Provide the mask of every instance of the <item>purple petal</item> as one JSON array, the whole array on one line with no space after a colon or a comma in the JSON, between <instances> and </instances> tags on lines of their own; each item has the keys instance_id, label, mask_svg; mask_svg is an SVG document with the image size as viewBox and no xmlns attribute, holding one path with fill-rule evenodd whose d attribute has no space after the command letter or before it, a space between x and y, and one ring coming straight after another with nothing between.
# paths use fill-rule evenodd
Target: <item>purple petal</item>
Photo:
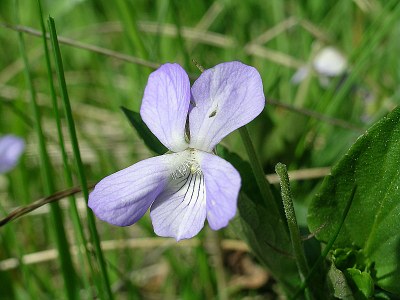
<instances>
[{"instance_id":1,"label":"purple petal","mask_svg":"<svg viewBox=\"0 0 400 300\"><path fill-rule=\"evenodd\" d=\"M150 214L152 221L155 233L160 236L169 237L174 237L177 241L190 238L194 236L203 228L206 216L206 194L203 175L199 172L189 172L188 176L173 180L168 187L157 199L152 206Z\"/></svg>"},{"instance_id":2,"label":"purple petal","mask_svg":"<svg viewBox=\"0 0 400 300\"><path fill-rule=\"evenodd\" d=\"M181 66L177 64L164 64L150 75L145 89L140 112L142 118L149 128L167 148L175 152L181 151L187 148L187 144L185 141L185 126L190 100L190 82L188 76Z\"/></svg>"},{"instance_id":3,"label":"purple petal","mask_svg":"<svg viewBox=\"0 0 400 300\"><path fill-rule=\"evenodd\" d=\"M100 181L90 195L88 205L93 211L97 217L109 223L119 226L128 226L138 221L146 212L155 199L162 191L166 187L176 154L166 154L164 155L151 158L139 162L127 168L113 174Z\"/></svg>"},{"instance_id":4,"label":"purple petal","mask_svg":"<svg viewBox=\"0 0 400 300\"><path fill-rule=\"evenodd\" d=\"M261 77L256 69L239 62L229 62L220 64L203 72L194 84L191 90L195 105L191 112L189 117L190 125L191 147L209 152L227 135L236 129L248 123L261 113L265 105L265 99Z\"/></svg>"},{"instance_id":5,"label":"purple petal","mask_svg":"<svg viewBox=\"0 0 400 300\"><path fill-rule=\"evenodd\" d=\"M207 200L207 219L210 226L213 230L217 230L228 225L228 222L234 217L236 212L238 195L241 185L241 179L237 170L227 161L215 155L203 152L201 154L202 159L201 166L204 175L206 188Z\"/></svg>"},{"instance_id":6,"label":"purple petal","mask_svg":"<svg viewBox=\"0 0 400 300\"><path fill-rule=\"evenodd\" d=\"M6 135L0 138L0 173L4 173L14 168L18 161L25 148L25 142L20 138L13 135Z\"/></svg>"}]
</instances>

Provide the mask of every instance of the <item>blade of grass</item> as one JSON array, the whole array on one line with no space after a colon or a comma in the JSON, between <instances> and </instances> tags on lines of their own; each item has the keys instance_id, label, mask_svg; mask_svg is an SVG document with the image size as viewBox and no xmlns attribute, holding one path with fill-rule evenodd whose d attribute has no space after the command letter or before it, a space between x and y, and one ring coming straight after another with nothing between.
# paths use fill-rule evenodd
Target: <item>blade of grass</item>
<instances>
[{"instance_id":1,"label":"blade of grass","mask_svg":"<svg viewBox=\"0 0 400 300\"><path fill-rule=\"evenodd\" d=\"M146 48L142 39L140 35L138 27L136 22L135 9L130 8L130 2L125 0L116 0L115 3L119 14L122 20L125 33L128 38L129 45L134 53L137 53L141 58L146 59L148 58L148 54Z\"/></svg>"},{"instance_id":2,"label":"blade of grass","mask_svg":"<svg viewBox=\"0 0 400 300\"><path fill-rule=\"evenodd\" d=\"M37 104L36 95L31 76L29 64L26 53L24 40L21 32L18 36L20 51L25 66L24 71L25 79L30 91L30 94L32 109L35 121L35 128L38 140L40 159L42 167L40 171L41 171L44 184L44 191L47 195L52 194L55 190L54 178L52 173L52 169L48 153L42 127L41 114ZM62 273L65 285L65 291L68 299L77 299L77 280L75 271L73 267L71 255L69 251L69 245L64 226L62 213L58 203L52 203L50 207L51 211L51 217L53 225L51 228L55 237L60 259ZM16 14L17 22L19 22L18 17L18 1L15 1Z\"/></svg>"},{"instance_id":3,"label":"blade of grass","mask_svg":"<svg viewBox=\"0 0 400 300\"><path fill-rule=\"evenodd\" d=\"M46 31L44 23L41 4L40 0L37 1L38 7L38 11L43 38L43 44L48 75L49 85L54 113L54 117L56 124L60 150L64 168L64 175L68 187L72 187L73 183L72 176L72 172L68 160L67 152L66 152L64 140L56 95L52 73L52 69L46 36ZM69 198L70 210L70 214L72 217L72 221L76 238L79 241L76 243L83 247L79 247L80 251L78 251L78 260L81 267L85 265L82 252L85 252L88 265L92 274L93 278L98 279L94 281L100 291L101 287L101 281L93 267L90 253L86 246L87 242L81 221L80 220L75 198L72 194ZM83 270L82 274L84 287L87 292L92 293L90 286L87 273ZM91 294L92 299L95 295Z\"/></svg>"},{"instance_id":4,"label":"blade of grass","mask_svg":"<svg viewBox=\"0 0 400 300\"><path fill-rule=\"evenodd\" d=\"M194 29L199 31L206 32L215 20L219 17L221 13L224 9L223 1L215 1L208 9L201 19L194 28ZM188 45L188 51L191 52L195 48L198 43L198 41L192 41L192 43Z\"/></svg>"},{"instance_id":5,"label":"blade of grass","mask_svg":"<svg viewBox=\"0 0 400 300\"><path fill-rule=\"evenodd\" d=\"M49 16L48 23L51 41L53 48L56 65L56 69L60 87L62 94L62 100L66 117L73 150L74 155L77 166L79 178L82 188L83 195L85 200L88 201L89 194L87 186L87 182L80 152L75 126L65 80L60 48L58 42L54 19ZM91 238L95 251L103 281L104 294L104 298L113 299L113 297L111 289L106 265L102 251L93 213L87 206L86 206L88 223L91 234Z\"/></svg>"},{"instance_id":6,"label":"blade of grass","mask_svg":"<svg viewBox=\"0 0 400 300\"><path fill-rule=\"evenodd\" d=\"M156 37L151 45L150 49L154 49L153 50L151 54L153 58L157 61L161 61L163 45L163 38L162 29L163 29L167 19L169 10L169 5L170 7L169 1L158 1L156 10L157 12L157 18L156 22L158 26L157 32L155 33Z\"/></svg>"},{"instance_id":7,"label":"blade of grass","mask_svg":"<svg viewBox=\"0 0 400 300\"><path fill-rule=\"evenodd\" d=\"M273 21L275 25L285 20L286 7L284 2L279 0L270 1L270 7L267 9L271 9L274 20ZM285 31L278 35L277 35L274 41L276 44L276 49L283 53L289 53L289 44L290 42L286 31ZM293 97L292 89L293 85L288 81L283 80L279 86L279 90L280 98L285 102L290 101ZM279 71L284 78L289 78L290 74L290 70L287 68L280 68Z\"/></svg>"},{"instance_id":8,"label":"blade of grass","mask_svg":"<svg viewBox=\"0 0 400 300\"><path fill-rule=\"evenodd\" d=\"M58 39L59 43L71 46L77 48L93 52L103 55L107 56L141 66L150 68L151 69L155 69L159 67L159 64L146 60L104 48L89 44L84 43L65 37L59 36ZM41 32L33 28L28 27L24 26L16 26L9 24L4 23L0 23L0 26L14 31L21 32L34 36L38 37L42 36ZM46 38L50 38L47 34Z\"/></svg>"},{"instance_id":9,"label":"blade of grass","mask_svg":"<svg viewBox=\"0 0 400 300\"><path fill-rule=\"evenodd\" d=\"M147 49L141 34L140 34L138 26L137 12L139 4L128 0L118 0L113 2L112 7L116 7L122 23L123 31L125 34L129 49L130 49L131 53L143 59L148 60L150 56L148 51L152 49ZM149 75L151 70L150 68L142 69L135 65L127 65L126 71L131 79L135 81L139 86L145 86L147 76ZM133 105L134 110L139 110L139 102L135 101ZM125 101L120 104L128 105Z\"/></svg>"},{"instance_id":10,"label":"blade of grass","mask_svg":"<svg viewBox=\"0 0 400 300\"><path fill-rule=\"evenodd\" d=\"M271 189L270 185L264 173L261 163L255 150L248 131L245 125L244 127L239 128L239 132L246 150L252 170L256 179L257 184L262 196L265 207L272 207L276 212L280 214L280 211L278 201L274 196Z\"/></svg>"},{"instance_id":11,"label":"blade of grass","mask_svg":"<svg viewBox=\"0 0 400 300\"><path fill-rule=\"evenodd\" d=\"M184 57L185 65L185 67L188 71L191 64L191 62L189 54L186 46L185 43L182 32L181 17L179 11L179 4L177 0L171 0L172 14L173 14L177 30L177 36L179 45L181 49L181 51Z\"/></svg>"}]
</instances>

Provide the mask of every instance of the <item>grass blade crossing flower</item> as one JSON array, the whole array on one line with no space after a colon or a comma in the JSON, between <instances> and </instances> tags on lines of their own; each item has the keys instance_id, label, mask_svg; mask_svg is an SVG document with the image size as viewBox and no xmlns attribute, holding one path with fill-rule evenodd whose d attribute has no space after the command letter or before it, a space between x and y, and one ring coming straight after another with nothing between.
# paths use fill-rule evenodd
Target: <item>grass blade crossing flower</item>
<instances>
[{"instance_id":1,"label":"grass blade crossing flower","mask_svg":"<svg viewBox=\"0 0 400 300\"><path fill-rule=\"evenodd\" d=\"M143 120L149 128L170 151L163 155L144 160L105 178L97 184L89 199L89 205L99 218L112 224L120 226L128 226L138 221L149 209L155 233L161 236L172 237L178 240L190 238L196 235L202 228L206 218L213 231L226 226L236 213L236 205L241 183L240 175L230 163L211 153L215 146L228 134L251 121L263 110L265 103L261 78L256 69L238 62L230 62L221 64L203 72L191 89L188 76L179 64L164 64L150 75L145 91L140 112Z\"/></svg>"}]
</instances>

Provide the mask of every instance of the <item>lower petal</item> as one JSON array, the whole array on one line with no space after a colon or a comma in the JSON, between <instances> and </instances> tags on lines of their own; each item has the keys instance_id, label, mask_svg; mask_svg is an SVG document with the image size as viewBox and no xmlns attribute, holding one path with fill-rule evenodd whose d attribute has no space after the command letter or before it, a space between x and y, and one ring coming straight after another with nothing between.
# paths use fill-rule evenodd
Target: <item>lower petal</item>
<instances>
[{"instance_id":1,"label":"lower petal","mask_svg":"<svg viewBox=\"0 0 400 300\"><path fill-rule=\"evenodd\" d=\"M174 178L167 187L157 198L151 208L151 217L155 233L160 236L169 237L173 237L177 240L192 238L203 228L206 215L206 193L204 179L203 175L200 170L191 169L189 173L179 178ZM188 166L189 170L192 167Z\"/></svg>"},{"instance_id":2,"label":"lower petal","mask_svg":"<svg viewBox=\"0 0 400 300\"><path fill-rule=\"evenodd\" d=\"M98 218L111 224L119 226L126 226L131 225L136 222L143 216L159 194L163 191L167 184L176 154L166 154L141 161L127 168L113 174L105 178L98 183L90 194L88 205L93 211Z\"/></svg>"},{"instance_id":3,"label":"lower petal","mask_svg":"<svg viewBox=\"0 0 400 300\"><path fill-rule=\"evenodd\" d=\"M207 198L207 219L210 226L214 231L227 226L229 221L234 217L236 212L238 195L241 185L241 179L237 170L227 161L215 155L204 152L200 152L201 160L201 168L204 175Z\"/></svg>"}]
</instances>

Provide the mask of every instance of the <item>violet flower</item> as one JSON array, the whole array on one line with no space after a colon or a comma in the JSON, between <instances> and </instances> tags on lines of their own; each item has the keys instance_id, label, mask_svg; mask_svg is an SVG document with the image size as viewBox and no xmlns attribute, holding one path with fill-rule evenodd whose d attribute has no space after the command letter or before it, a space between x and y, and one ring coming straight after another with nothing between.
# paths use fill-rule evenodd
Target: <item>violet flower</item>
<instances>
[{"instance_id":1,"label":"violet flower","mask_svg":"<svg viewBox=\"0 0 400 300\"><path fill-rule=\"evenodd\" d=\"M6 135L1 137L0 138L0 173L4 173L14 168L18 161L23 151L24 151L25 145L24 141L20 138L16 136L12 135Z\"/></svg>"},{"instance_id":2,"label":"violet flower","mask_svg":"<svg viewBox=\"0 0 400 300\"><path fill-rule=\"evenodd\" d=\"M215 146L228 134L251 121L263 110L265 103L261 78L256 69L238 62L229 62L220 64L203 72L190 89L189 77L179 64L164 64L150 75L143 97L140 113L143 120L149 128L170 151L166 154L141 161L100 181L90 195L88 205L100 219L118 226L126 226L137 222L149 209L155 233L160 236L173 237L177 240L191 238L203 228L206 217L213 231L226 226L236 213L237 199L241 184L240 175L230 163L212 153Z\"/></svg>"}]
</instances>

